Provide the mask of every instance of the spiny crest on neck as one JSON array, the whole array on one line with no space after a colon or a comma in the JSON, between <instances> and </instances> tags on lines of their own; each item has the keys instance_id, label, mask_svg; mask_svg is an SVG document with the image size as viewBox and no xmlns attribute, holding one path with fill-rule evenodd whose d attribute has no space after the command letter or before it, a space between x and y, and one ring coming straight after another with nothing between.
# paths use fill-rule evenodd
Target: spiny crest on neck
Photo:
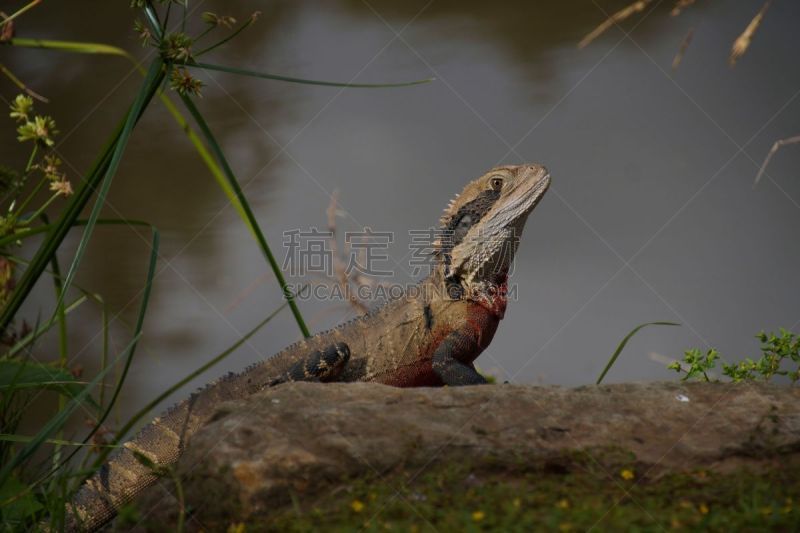
<instances>
[{"instance_id":1,"label":"spiny crest on neck","mask_svg":"<svg viewBox=\"0 0 800 533\"><path fill-rule=\"evenodd\" d=\"M460 240L461 234L473 226L477 225L500 197L500 188L495 181L495 187L487 177L494 176L503 181L504 174L512 172L515 167L507 166L494 168L482 176L468 183L461 192L457 194L449 201L440 218L439 223L441 235L434 245L436 255L444 254L456 244L454 240Z\"/></svg>"}]
</instances>

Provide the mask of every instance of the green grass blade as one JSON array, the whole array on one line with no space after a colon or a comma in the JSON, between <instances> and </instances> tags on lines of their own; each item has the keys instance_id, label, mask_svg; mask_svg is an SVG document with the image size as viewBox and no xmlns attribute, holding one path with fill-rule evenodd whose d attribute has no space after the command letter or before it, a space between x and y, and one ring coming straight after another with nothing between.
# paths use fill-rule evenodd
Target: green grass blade
<instances>
[{"instance_id":1,"label":"green grass blade","mask_svg":"<svg viewBox=\"0 0 800 533\"><path fill-rule=\"evenodd\" d=\"M150 226L153 233L153 240L151 246L151 252L147 275L143 292L142 299L134 328L134 338L138 338L141 334L152 287L158 255L158 251L160 243L160 234L155 226ZM115 404L128 373L133 357L135 351L136 343L134 343L125 362L120 376L105 410L96 423L88 435L84 440L85 443L93 436L110 414L111 410ZM74 452L65 460L69 460L76 452Z\"/></svg>"},{"instance_id":2,"label":"green grass blade","mask_svg":"<svg viewBox=\"0 0 800 533\"><path fill-rule=\"evenodd\" d=\"M4 238L0 238L0 249L6 248L9 244L24 240L58 228L53 224L46 224L41 226L21 228L23 229L15 233ZM117 225L140 226L151 228L153 227L149 222L132 219L97 219L96 225ZM89 222L86 220L78 220L73 223L72 227L84 226Z\"/></svg>"},{"instance_id":3,"label":"green grass blade","mask_svg":"<svg viewBox=\"0 0 800 533\"><path fill-rule=\"evenodd\" d=\"M104 447L117 448L122 447L119 445L91 443L87 443L58 439L46 439L43 443L65 446L81 446ZM31 442L36 437L22 435L10 434L0 434L0 441L8 442L25 443Z\"/></svg>"},{"instance_id":4,"label":"green grass blade","mask_svg":"<svg viewBox=\"0 0 800 533\"><path fill-rule=\"evenodd\" d=\"M63 299L64 294L69 288L81 262L100 212L105 203L106 197L136 123L155 93L164 75L163 68L163 62L158 58L152 62L144 82L133 104L119 138L116 143L108 166L101 181L94 206L87 221L83 235L79 243L74 257L63 284L62 292L59 298L59 305Z\"/></svg>"},{"instance_id":5,"label":"green grass blade","mask_svg":"<svg viewBox=\"0 0 800 533\"><path fill-rule=\"evenodd\" d=\"M408 86L426 83L434 80L434 78L428 78L409 82L376 84L356 84L306 79L284 76L219 65L205 63L194 62L185 64L187 66L209 70L213 70L252 77L280 81L295 83L339 87L362 88L384 88ZM159 23L157 15L152 5L146 5L144 11L152 30L159 40L163 34L163 29ZM218 46L223 43L218 43L212 47L201 52L204 53Z\"/></svg>"},{"instance_id":6,"label":"green grass blade","mask_svg":"<svg viewBox=\"0 0 800 533\"><path fill-rule=\"evenodd\" d=\"M157 13L151 4L149 2L145 4L143 11L148 22L154 30L156 36L160 40L163 34L162 26L158 17Z\"/></svg>"},{"instance_id":7,"label":"green grass blade","mask_svg":"<svg viewBox=\"0 0 800 533\"><path fill-rule=\"evenodd\" d=\"M13 46L56 50L73 53L94 54L114 55L130 57L128 53L124 50L114 46L101 43L79 42L55 40L20 38L14 37L7 43Z\"/></svg>"},{"instance_id":8,"label":"green grass blade","mask_svg":"<svg viewBox=\"0 0 800 533\"><path fill-rule=\"evenodd\" d=\"M0 365L0 392L8 394L20 389L28 389L33 388L54 390L66 397L73 398L77 397L83 389L86 383L77 381L71 373L63 369L44 364L26 360L1 360ZM99 405L89 396L86 401L95 408L99 410Z\"/></svg>"},{"instance_id":9,"label":"green grass blade","mask_svg":"<svg viewBox=\"0 0 800 533\"><path fill-rule=\"evenodd\" d=\"M39 447L55 432L62 427L75 410L84 402L86 397L113 365L98 373L90 383L59 412L47 422L44 426L31 441L26 444L11 460L0 469L0 486L2 486L13 471L17 467L34 454ZM139 337L135 336L125 349L117 358L117 360L124 358L132 349Z\"/></svg>"},{"instance_id":10,"label":"green grass blade","mask_svg":"<svg viewBox=\"0 0 800 533\"><path fill-rule=\"evenodd\" d=\"M164 21L162 25L163 28L165 29L169 27L169 21L172 5L172 1L167 4L166 12L164 17Z\"/></svg>"},{"instance_id":11,"label":"green grass blade","mask_svg":"<svg viewBox=\"0 0 800 533\"><path fill-rule=\"evenodd\" d=\"M56 390L61 391L65 388L70 387L74 385L83 386L88 384L88 382L75 380L70 376L69 380L66 377L62 380L25 382L16 382L10 385L6 385L0 384L0 390L6 390L15 391L19 389L33 389L40 388L45 389L50 388ZM64 392L65 395L69 396L70 392Z\"/></svg>"},{"instance_id":12,"label":"green grass blade","mask_svg":"<svg viewBox=\"0 0 800 533\"><path fill-rule=\"evenodd\" d=\"M66 366L68 359L68 337L64 299L62 296L63 290L61 272L56 253L54 254L51 263L54 274L53 279L54 288L57 300L61 303L57 306L56 313L56 317L58 325L59 337L59 361L62 367Z\"/></svg>"},{"instance_id":13,"label":"green grass blade","mask_svg":"<svg viewBox=\"0 0 800 533\"><path fill-rule=\"evenodd\" d=\"M103 298L98 297L97 300L100 305L101 311L102 337L102 346L100 367L104 368L108 365L110 331L109 311L108 306ZM98 400L100 406L106 405L105 404L106 378L104 377L100 385L100 391Z\"/></svg>"},{"instance_id":14,"label":"green grass blade","mask_svg":"<svg viewBox=\"0 0 800 533\"><path fill-rule=\"evenodd\" d=\"M4 12L0 17L2 20L2 25L10 22L38 5L42 0L30 0L27 4L17 10L10 15L6 15Z\"/></svg>"},{"instance_id":15,"label":"green grass blade","mask_svg":"<svg viewBox=\"0 0 800 533\"><path fill-rule=\"evenodd\" d=\"M241 219L246 222L247 216L245 211L227 180L224 173L193 128L191 128L188 122L178 109L171 101L165 93L161 92L159 96L164 106L187 137L197 153ZM252 231L252 228L247 227Z\"/></svg>"},{"instance_id":16,"label":"green grass blade","mask_svg":"<svg viewBox=\"0 0 800 533\"><path fill-rule=\"evenodd\" d=\"M21 228L16 232L0 239L0 249L6 248L8 245L45 232L52 228L52 226L40 226L38 227L29 227Z\"/></svg>"},{"instance_id":17,"label":"green grass blade","mask_svg":"<svg viewBox=\"0 0 800 533\"><path fill-rule=\"evenodd\" d=\"M336 82L298 78L272 74L233 67L199 62L186 63L186 66L190 67L223 72L257 78L302 84L350 88L387 88L411 86L427 83L435 80L435 78L428 78L406 82L372 84Z\"/></svg>"},{"instance_id":18,"label":"green grass blade","mask_svg":"<svg viewBox=\"0 0 800 533\"><path fill-rule=\"evenodd\" d=\"M288 302L294 317L303 335L308 338L310 334L293 296L288 288L280 268L266 240L233 172L211 130L192 100L186 96L181 96L182 100L187 109L194 119L219 163L223 169L229 185L235 194L246 215L246 222L253 233Z\"/></svg>"},{"instance_id":19,"label":"green grass blade","mask_svg":"<svg viewBox=\"0 0 800 533\"><path fill-rule=\"evenodd\" d=\"M601 373L596 382L599 385L615 362L620 354L627 344L630 339L640 330L645 327L653 325L680 326L679 323L663 321L659 321L655 322L651 322L642 324L634 328L631 332L626 335L620 343Z\"/></svg>"},{"instance_id":20,"label":"green grass blade","mask_svg":"<svg viewBox=\"0 0 800 533\"><path fill-rule=\"evenodd\" d=\"M5 358L13 358L34 342L58 322L57 316L53 316L42 324L36 327L29 333L14 344L3 356ZM87 299L87 295L82 295L64 308L67 315L84 303Z\"/></svg>"},{"instance_id":21,"label":"green grass blade","mask_svg":"<svg viewBox=\"0 0 800 533\"><path fill-rule=\"evenodd\" d=\"M52 256L51 263L51 267L54 274L52 278L56 299L58 303L55 314L57 321L58 329L59 365L62 369L67 367L68 359L68 334L65 309L63 280L57 253ZM53 452L52 458L53 464L58 464L61 453L61 445L56 445ZM61 393L58 398L58 410L63 409L67 398L65 394ZM45 212L39 216L45 225L49 224L49 220ZM57 439L63 439L63 429L57 433Z\"/></svg>"}]
</instances>

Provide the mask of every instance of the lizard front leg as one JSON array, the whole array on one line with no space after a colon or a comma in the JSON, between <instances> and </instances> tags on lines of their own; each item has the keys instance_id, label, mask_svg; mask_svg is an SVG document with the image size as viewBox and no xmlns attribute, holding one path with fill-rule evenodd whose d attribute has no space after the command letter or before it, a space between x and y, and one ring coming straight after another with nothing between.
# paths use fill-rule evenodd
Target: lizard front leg
<instances>
[{"instance_id":1,"label":"lizard front leg","mask_svg":"<svg viewBox=\"0 0 800 533\"><path fill-rule=\"evenodd\" d=\"M315 351L306 356L291 366L289 370L282 376L270 382L269 387L282 383L296 381L311 381L328 382L335 381L343 370L350 357L350 350L346 343L339 342L330 345L324 349Z\"/></svg>"},{"instance_id":2,"label":"lizard front leg","mask_svg":"<svg viewBox=\"0 0 800 533\"><path fill-rule=\"evenodd\" d=\"M467 363L462 360L472 361L483 349L475 337L456 330L449 334L437 347L432 358L432 369L445 385L454 386L482 384L488 383L486 379L477 372L471 362Z\"/></svg>"}]
</instances>

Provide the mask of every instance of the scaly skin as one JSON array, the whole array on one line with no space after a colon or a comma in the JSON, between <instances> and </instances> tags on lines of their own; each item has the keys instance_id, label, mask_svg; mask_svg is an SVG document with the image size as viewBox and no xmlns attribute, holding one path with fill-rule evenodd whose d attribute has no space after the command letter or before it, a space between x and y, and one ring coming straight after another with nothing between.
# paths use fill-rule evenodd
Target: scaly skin
<instances>
[{"instance_id":1,"label":"scaly skin","mask_svg":"<svg viewBox=\"0 0 800 533\"><path fill-rule=\"evenodd\" d=\"M254 365L239 374L231 374L206 386L146 426L81 487L68 510L67 531L94 531L113 518L119 508L157 480L158 471L175 463L193 434L208 421L222 402L240 398L286 381L369 381L400 387L482 384L487 382L475 369L472 363L490 343L505 312L507 276L525 221L548 187L550 174L540 165L498 167L470 183L451 203L441 217L442 238L436 243L434 268L431 275L402 297L392 300L373 312L291 346L267 360Z\"/></svg>"}]
</instances>

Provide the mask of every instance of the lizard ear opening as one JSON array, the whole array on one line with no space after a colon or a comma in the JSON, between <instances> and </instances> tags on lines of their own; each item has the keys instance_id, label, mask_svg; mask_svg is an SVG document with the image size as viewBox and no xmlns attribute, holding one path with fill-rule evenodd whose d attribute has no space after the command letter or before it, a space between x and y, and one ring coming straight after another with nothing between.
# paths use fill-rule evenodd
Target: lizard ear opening
<instances>
[{"instance_id":1,"label":"lizard ear opening","mask_svg":"<svg viewBox=\"0 0 800 533\"><path fill-rule=\"evenodd\" d=\"M473 218L474 218L471 214L467 213L462 216L455 225L452 230L453 234L453 243L461 242L466 235L469 230L472 226L474 222Z\"/></svg>"}]
</instances>

